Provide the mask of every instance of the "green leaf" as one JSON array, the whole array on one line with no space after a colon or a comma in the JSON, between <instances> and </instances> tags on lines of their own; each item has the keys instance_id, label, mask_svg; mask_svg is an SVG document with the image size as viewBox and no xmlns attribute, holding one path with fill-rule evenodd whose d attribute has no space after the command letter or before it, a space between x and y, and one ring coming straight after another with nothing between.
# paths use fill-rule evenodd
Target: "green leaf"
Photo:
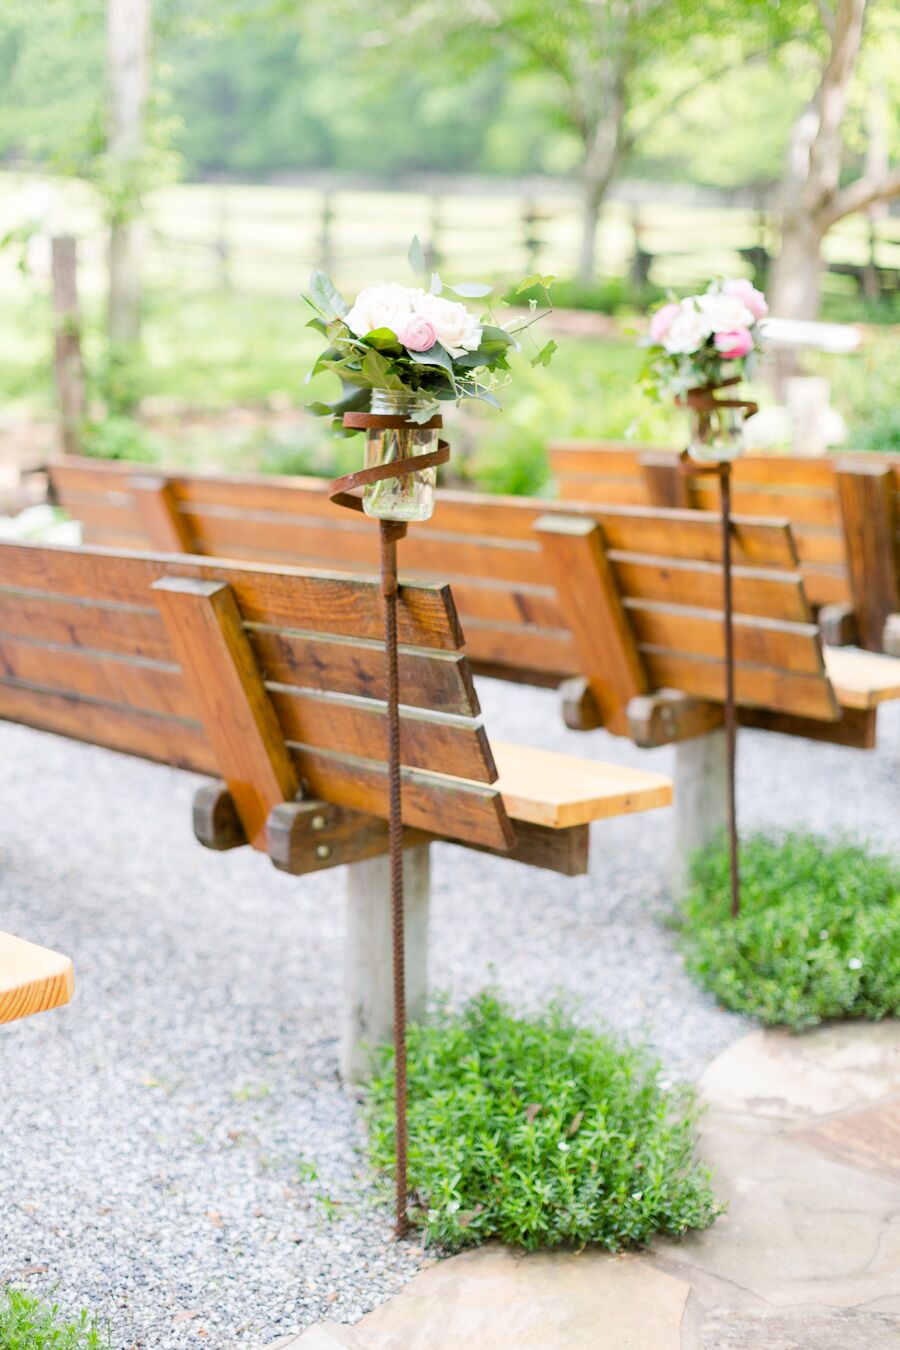
<instances>
[{"instance_id":1,"label":"green leaf","mask_svg":"<svg viewBox=\"0 0 900 1350\"><path fill-rule=\"evenodd\" d=\"M481 298L489 295L493 292L493 287L482 283L465 282L447 287L452 291L459 296L463 298Z\"/></svg>"},{"instance_id":2,"label":"green leaf","mask_svg":"<svg viewBox=\"0 0 900 1350\"><path fill-rule=\"evenodd\" d=\"M428 275L428 266L424 251L418 237L414 235L409 248L408 257L409 264L416 277L424 281Z\"/></svg>"},{"instance_id":3,"label":"green leaf","mask_svg":"<svg viewBox=\"0 0 900 1350\"><path fill-rule=\"evenodd\" d=\"M515 345L515 337L509 333L506 329L493 325L483 325L481 345L485 345L487 342L499 344L506 347Z\"/></svg>"},{"instance_id":4,"label":"green leaf","mask_svg":"<svg viewBox=\"0 0 900 1350\"><path fill-rule=\"evenodd\" d=\"M556 279L554 275L543 275L535 273L528 276L521 281L516 288L514 293L518 295L535 287L539 287L546 291Z\"/></svg>"},{"instance_id":5,"label":"green leaf","mask_svg":"<svg viewBox=\"0 0 900 1350\"><path fill-rule=\"evenodd\" d=\"M362 361L361 370L362 377L373 387L391 389L401 391L405 388L404 384L391 370L390 362L381 353L374 349L370 349Z\"/></svg>"},{"instance_id":6,"label":"green leaf","mask_svg":"<svg viewBox=\"0 0 900 1350\"><path fill-rule=\"evenodd\" d=\"M315 401L305 405L305 409L313 415L318 417L325 416L333 416L333 410L332 406L321 401Z\"/></svg>"},{"instance_id":7,"label":"green leaf","mask_svg":"<svg viewBox=\"0 0 900 1350\"><path fill-rule=\"evenodd\" d=\"M393 348L397 355L402 351L402 347L395 333L389 328L383 327L367 333L363 341L369 346L381 351Z\"/></svg>"},{"instance_id":8,"label":"green leaf","mask_svg":"<svg viewBox=\"0 0 900 1350\"><path fill-rule=\"evenodd\" d=\"M448 353L439 343L435 343L431 348L421 352L409 352L410 360L417 364L440 367L447 371L453 379L453 363Z\"/></svg>"},{"instance_id":9,"label":"green leaf","mask_svg":"<svg viewBox=\"0 0 900 1350\"><path fill-rule=\"evenodd\" d=\"M550 339L530 362L532 368L539 366L549 366L552 357L558 346L554 340Z\"/></svg>"},{"instance_id":10,"label":"green leaf","mask_svg":"<svg viewBox=\"0 0 900 1350\"><path fill-rule=\"evenodd\" d=\"M328 327L325 321L322 317L316 316L308 321L305 326L314 329L319 332L324 336L328 336Z\"/></svg>"},{"instance_id":11,"label":"green leaf","mask_svg":"<svg viewBox=\"0 0 900 1350\"><path fill-rule=\"evenodd\" d=\"M310 292L315 305L327 319L342 319L349 311L350 307L343 298L329 277L324 272L316 270L312 274L310 280Z\"/></svg>"},{"instance_id":12,"label":"green leaf","mask_svg":"<svg viewBox=\"0 0 900 1350\"><path fill-rule=\"evenodd\" d=\"M440 295L443 289L443 284L439 275L435 270L431 275L430 292L435 295Z\"/></svg>"}]
</instances>

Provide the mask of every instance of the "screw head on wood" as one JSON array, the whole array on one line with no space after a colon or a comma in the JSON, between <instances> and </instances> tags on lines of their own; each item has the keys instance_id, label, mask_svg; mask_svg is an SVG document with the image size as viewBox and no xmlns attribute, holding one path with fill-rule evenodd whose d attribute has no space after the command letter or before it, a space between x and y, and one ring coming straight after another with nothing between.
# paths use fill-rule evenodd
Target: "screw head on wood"
<instances>
[{"instance_id":1,"label":"screw head on wood","mask_svg":"<svg viewBox=\"0 0 900 1350\"><path fill-rule=\"evenodd\" d=\"M330 846L323 844L316 847L316 856L320 859L327 859L331 854L331 850Z\"/></svg>"},{"instance_id":2,"label":"screw head on wood","mask_svg":"<svg viewBox=\"0 0 900 1350\"><path fill-rule=\"evenodd\" d=\"M313 817L311 823L312 829L320 831L326 827L326 817L320 814Z\"/></svg>"}]
</instances>

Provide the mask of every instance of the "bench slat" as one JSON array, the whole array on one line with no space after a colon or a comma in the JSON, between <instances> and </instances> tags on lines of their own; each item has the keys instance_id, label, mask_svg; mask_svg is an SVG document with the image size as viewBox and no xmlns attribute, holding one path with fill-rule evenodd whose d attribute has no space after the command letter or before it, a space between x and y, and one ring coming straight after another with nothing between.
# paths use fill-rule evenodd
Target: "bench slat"
<instances>
[{"instance_id":1,"label":"bench slat","mask_svg":"<svg viewBox=\"0 0 900 1350\"><path fill-rule=\"evenodd\" d=\"M900 698L900 658L847 648L826 648L825 661L828 672L842 705L862 709L872 708L885 701Z\"/></svg>"},{"instance_id":2,"label":"bench slat","mask_svg":"<svg viewBox=\"0 0 900 1350\"><path fill-rule=\"evenodd\" d=\"M497 784L510 818L559 829L566 829L593 821L669 805L672 799L672 783L666 776L651 772L503 742L494 742L493 747L499 773Z\"/></svg>"},{"instance_id":3,"label":"bench slat","mask_svg":"<svg viewBox=\"0 0 900 1350\"><path fill-rule=\"evenodd\" d=\"M0 1023L6 1023L64 1005L70 1001L74 988L74 974L71 958L5 932L0 932Z\"/></svg>"}]
</instances>

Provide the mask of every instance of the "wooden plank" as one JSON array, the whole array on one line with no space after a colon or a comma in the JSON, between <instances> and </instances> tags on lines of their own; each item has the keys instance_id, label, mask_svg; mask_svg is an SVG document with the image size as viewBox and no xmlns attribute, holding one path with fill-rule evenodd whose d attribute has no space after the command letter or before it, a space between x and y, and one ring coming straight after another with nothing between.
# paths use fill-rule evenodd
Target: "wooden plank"
<instances>
[{"instance_id":1,"label":"wooden plank","mask_svg":"<svg viewBox=\"0 0 900 1350\"><path fill-rule=\"evenodd\" d=\"M181 576L230 584L245 620L270 626L380 639L383 632L381 598L377 581L296 568L251 566L217 560L204 561L179 558L176 571ZM173 570L171 557L144 554L124 555L108 549L48 548L38 544L0 543L0 579L7 588L42 591L69 597L86 597L101 603L145 605L151 584ZM449 588L444 585L405 585L401 586L398 614L399 640L406 645L453 651L462 647L462 636Z\"/></svg>"},{"instance_id":2,"label":"wooden plank","mask_svg":"<svg viewBox=\"0 0 900 1350\"><path fill-rule=\"evenodd\" d=\"M721 519L718 513L693 510L636 509L623 507L618 509L596 509L590 512L602 528L608 549L686 561L721 563ZM736 565L790 570L797 567L797 555L788 520L761 520L735 513L732 519L732 558Z\"/></svg>"},{"instance_id":3,"label":"wooden plank","mask_svg":"<svg viewBox=\"0 0 900 1350\"><path fill-rule=\"evenodd\" d=\"M495 742L493 746L499 772L497 784L511 819L557 829L565 829L595 821L669 805L672 800L672 782L666 775L503 742Z\"/></svg>"},{"instance_id":4,"label":"wooden plank","mask_svg":"<svg viewBox=\"0 0 900 1350\"><path fill-rule=\"evenodd\" d=\"M215 851L227 851L247 844L247 837L237 812L233 797L224 782L215 781L204 785L195 794L192 811L192 820L195 837L203 846Z\"/></svg>"},{"instance_id":5,"label":"wooden plank","mask_svg":"<svg viewBox=\"0 0 900 1350\"><path fill-rule=\"evenodd\" d=\"M250 627L247 633L264 678L270 681L381 699L385 699L384 660L383 644L377 642L323 637L280 630ZM480 710L466 657L458 653L428 652L413 648L400 648L399 665L401 702L407 705L463 715L477 715Z\"/></svg>"},{"instance_id":6,"label":"wooden plank","mask_svg":"<svg viewBox=\"0 0 900 1350\"><path fill-rule=\"evenodd\" d=\"M613 733L624 734L627 726L627 703L647 689L646 676L598 524L587 518L548 515L539 519L536 529L543 545L547 568L555 583L568 624L574 636L580 672L587 677L605 727Z\"/></svg>"},{"instance_id":7,"label":"wooden plank","mask_svg":"<svg viewBox=\"0 0 900 1350\"><path fill-rule=\"evenodd\" d=\"M155 661L172 661L172 650L161 618L156 608L133 606L119 607L42 593L9 590L0 585L0 637L24 637L65 646L129 655Z\"/></svg>"},{"instance_id":8,"label":"wooden plank","mask_svg":"<svg viewBox=\"0 0 900 1350\"><path fill-rule=\"evenodd\" d=\"M273 808L268 822L269 855L275 867L294 875L302 875L340 865L346 865L385 854L389 849L388 824L378 817L349 810L329 802L305 801L281 804ZM429 836L413 831L404 831L404 846L414 846L428 841Z\"/></svg>"},{"instance_id":9,"label":"wooden plank","mask_svg":"<svg viewBox=\"0 0 900 1350\"><path fill-rule=\"evenodd\" d=\"M676 452L657 452L643 451L638 457L638 463L645 484L647 501L652 505L670 508L689 508L690 504L687 477L682 471L679 457Z\"/></svg>"},{"instance_id":10,"label":"wooden plank","mask_svg":"<svg viewBox=\"0 0 900 1350\"><path fill-rule=\"evenodd\" d=\"M129 480L129 490L142 526L145 531L150 548L167 552L190 553L194 547L193 536L186 518L180 512L173 483L160 476L134 475Z\"/></svg>"},{"instance_id":11,"label":"wooden plank","mask_svg":"<svg viewBox=\"0 0 900 1350\"><path fill-rule=\"evenodd\" d=\"M874 749L876 741L876 722L877 712L873 709L863 710L852 708L843 708L839 721L829 722L761 709L744 707L738 709L738 718L740 725L787 735L859 749Z\"/></svg>"},{"instance_id":12,"label":"wooden plank","mask_svg":"<svg viewBox=\"0 0 900 1350\"><path fill-rule=\"evenodd\" d=\"M610 550L608 556L621 594L628 599L718 611L722 604L722 569L716 564L645 558ZM812 617L799 574L735 567L733 571L734 612L746 615L807 623Z\"/></svg>"},{"instance_id":13,"label":"wooden plank","mask_svg":"<svg viewBox=\"0 0 900 1350\"><path fill-rule=\"evenodd\" d=\"M735 512L762 517L781 517L791 521L822 526L835 526L841 522L835 492L828 490L791 493L773 486L743 485L737 480L733 486L733 503ZM718 504L718 489L709 485L707 480L690 478L689 483L692 499L700 509L715 510Z\"/></svg>"},{"instance_id":14,"label":"wooden plank","mask_svg":"<svg viewBox=\"0 0 900 1350\"><path fill-rule=\"evenodd\" d=\"M561 473L557 475L558 495L561 501L567 504L571 502L582 504L594 503L603 505L646 506L646 488L639 478L604 476L577 477Z\"/></svg>"},{"instance_id":15,"label":"wooden plank","mask_svg":"<svg viewBox=\"0 0 900 1350\"><path fill-rule=\"evenodd\" d=\"M837 720L840 712L835 695L827 679L821 675L797 674L766 667L738 665L735 670L735 698L739 705L766 708L824 720ZM655 687L677 689L703 699L723 702L725 695L725 663L702 657L661 652L647 652L644 656L649 678Z\"/></svg>"},{"instance_id":16,"label":"wooden plank","mask_svg":"<svg viewBox=\"0 0 900 1350\"><path fill-rule=\"evenodd\" d=\"M40 686L14 684L0 679L0 718L62 735L66 737L209 775L216 773L215 759L199 724L134 710L121 705L103 703L47 690Z\"/></svg>"},{"instance_id":17,"label":"wooden plank","mask_svg":"<svg viewBox=\"0 0 900 1350\"><path fill-rule=\"evenodd\" d=\"M0 670L5 677L60 692L190 720L194 715L193 701L184 687L177 665L146 662L119 655L111 655L0 636Z\"/></svg>"},{"instance_id":18,"label":"wooden plank","mask_svg":"<svg viewBox=\"0 0 900 1350\"><path fill-rule=\"evenodd\" d=\"M402 776L402 817L404 824L449 838L486 845L506 851L514 842L514 833L499 793L495 787L404 768ZM311 747L292 745L291 752L306 793L360 811L387 818L389 809L387 766L383 763L334 754Z\"/></svg>"},{"instance_id":19,"label":"wooden plank","mask_svg":"<svg viewBox=\"0 0 900 1350\"><path fill-rule=\"evenodd\" d=\"M74 973L71 958L4 932L0 932L0 1023L6 1023L69 1003L74 990Z\"/></svg>"},{"instance_id":20,"label":"wooden plank","mask_svg":"<svg viewBox=\"0 0 900 1350\"><path fill-rule=\"evenodd\" d=\"M847 549L850 585L861 646L871 651L880 651L886 618L900 608L900 556L897 545L898 514L895 507L894 476L890 466L855 463L845 460L838 464L836 478Z\"/></svg>"},{"instance_id":21,"label":"wooden plank","mask_svg":"<svg viewBox=\"0 0 900 1350\"><path fill-rule=\"evenodd\" d=\"M112 532L139 540L138 547L152 547L144 522L139 514L132 496L121 491L99 495L90 495L62 489L57 491L58 503L82 524L84 536L90 533L99 535Z\"/></svg>"},{"instance_id":22,"label":"wooden plank","mask_svg":"<svg viewBox=\"0 0 900 1350\"><path fill-rule=\"evenodd\" d=\"M882 703L900 698L900 658L844 648L827 648L825 652L825 665L841 705L860 709L873 708Z\"/></svg>"},{"instance_id":23,"label":"wooden plank","mask_svg":"<svg viewBox=\"0 0 900 1350\"><path fill-rule=\"evenodd\" d=\"M824 669L818 630L815 624L781 622L737 615L734 624L735 659L739 662L778 667L799 673L821 674ZM626 606L640 649L691 653L724 659L724 632L721 614L700 611L655 608L628 601Z\"/></svg>"},{"instance_id":24,"label":"wooden plank","mask_svg":"<svg viewBox=\"0 0 900 1350\"><path fill-rule=\"evenodd\" d=\"M800 570L807 598L810 604L817 607L825 604L842 603L850 599L849 579L844 569L828 568L812 565L801 564Z\"/></svg>"},{"instance_id":25,"label":"wooden plank","mask_svg":"<svg viewBox=\"0 0 900 1350\"><path fill-rule=\"evenodd\" d=\"M548 454L553 474L595 475L608 475L637 476L636 451L665 452L668 447L648 445L636 446L634 442L612 441L603 442L572 439L560 439L548 443Z\"/></svg>"},{"instance_id":26,"label":"wooden plank","mask_svg":"<svg viewBox=\"0 0 900 1350\"><path fill-rule=\"evenodd\" d=\"M49 463L50 479L58 491L66 489L83 492L100 493L125 490L129 476L134 472L134 463L109 460L101 461L86 459L80 456L59 455L52 458Z\"/></svg>"},{"instance_id":27,"label":"wooden plank","mask_svg":"<svg viewBox=\"0 0 900 1350\"><path fill-rule=\"evenodd\" d=\"M228 787L249 842L255 849L267 849L266 822L273 805L295 798L299 784L284 738L245 633L233 593L226 583L171 576L158 579L152 590L215 756L220 776Z\"/></svg>"},{"instance_id":28,"label":"wooden plank","mask_svg":"<svg viewBox=\"0 0 900 1350\"><path fill-rule=\"evenodd\" d=\"M820 564L837 568L846 568L847 554L843 533L841 529L791 524L799 560L803 563L815 565Z\"/></svg>"},{"instance_id":29,"label":"wooden plank","mask_svg":"<svg viewBox=\"0 0 900 1350\"><path fill-rule=\"evenodd\" d=\"M506 670L514 676L517 670L544 674L546 683L554 684L582 668L576 642L570 632L486 627L469 623L466 628L466 651L470 662L479 667L491 666L498 672Z\"/></svg>"},{"instance_id":30,"label":"wooden plank","mask_svg":"<svg viewBox=\"0 0 900 1350\"><path fill-rule=\"evenodd\" d=\"M509 860L568 876L584 875L588 870L590 827L586 824L562 829L558 829L517 820L515 824L515 844L502 855ZM478 851L497 853L496 849L484 848L479 845L466 845Z\"/></svg>"},{"instance_id":31,"label":"wooden plank","mask_svg":"<svg viewBox=\"0 0 900 1350\"><path fill-rule=\"evenodd\" d=\"M284 737L311 747L332 750L366 759L387 759L386 705L380 702L327 692L316 693L270 684L266 687ZM469 719L452 719L401 709L401 762L405 765L481 782L494 782L496 772L483 726Z\"/></svg>"}]
</instances>

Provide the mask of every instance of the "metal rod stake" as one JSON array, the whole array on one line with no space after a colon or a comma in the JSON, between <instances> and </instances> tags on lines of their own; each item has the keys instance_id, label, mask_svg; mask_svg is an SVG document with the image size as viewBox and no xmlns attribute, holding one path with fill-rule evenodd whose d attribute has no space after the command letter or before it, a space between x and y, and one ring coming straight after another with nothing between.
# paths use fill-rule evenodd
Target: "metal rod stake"
<instances>
[{"instance_id":1,"label":"metal rod stake","mask_svg":"<svg viewBox=\"0 0 900 1350\"><path fill-rule=\"evenodd\" d=\"M731 462L722 462L719 467L721 513L724 604L725 672L726 679L725 698L725 721L727 760L727 821L729 840L731 903L731 914L735 919L740 913L740 885L736 807L736 710L735 705L733 607L731 546Z\"/></svg>"},{"instance_id":2,"label":"metal rod stake","mask_svg":"<svg viewBox=\"0 0 900 1350\"><path fill-rule=\"evenodd\" d=\"M397 622L397 541L405 532L405 528L389 521L380 521L381 588L384 600L385 672L387 699L388 757L389 777L389 837L392 913L395 1077L396 1157L396 1235L403 1238L408 1229L408 1210L407 1156L408 1152L404 897L403 882L403 830L401 806L399 687Z\"/></svg>"}]
</instances>

